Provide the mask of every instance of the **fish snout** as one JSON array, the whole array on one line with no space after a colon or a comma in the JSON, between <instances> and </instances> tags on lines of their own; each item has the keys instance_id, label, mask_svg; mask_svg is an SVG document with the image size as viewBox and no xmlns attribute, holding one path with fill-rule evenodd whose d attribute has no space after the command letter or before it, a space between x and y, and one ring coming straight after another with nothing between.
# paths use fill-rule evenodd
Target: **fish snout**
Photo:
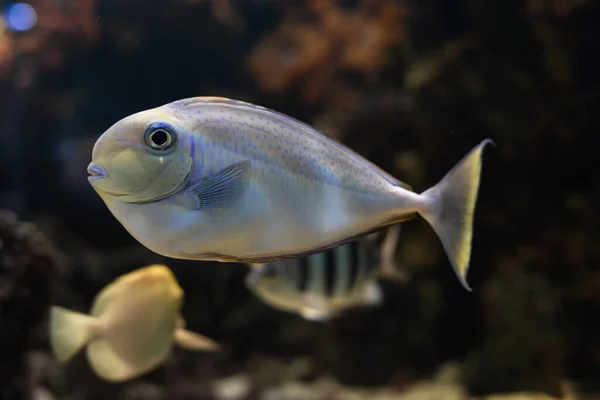
<instances>
[{"instance_id":1,"label":"fish snout","mask_svg":"<svg viewBox=\"0 0 600 400\"><path fill-rule=\"evenodd\" d=\"M97 180L99 179L106 178L107 176L105 169L100 165L98 164L92 163L87 167L87 171L89 175L88 180L89 181Z\"/></svg>"}]
</instances>

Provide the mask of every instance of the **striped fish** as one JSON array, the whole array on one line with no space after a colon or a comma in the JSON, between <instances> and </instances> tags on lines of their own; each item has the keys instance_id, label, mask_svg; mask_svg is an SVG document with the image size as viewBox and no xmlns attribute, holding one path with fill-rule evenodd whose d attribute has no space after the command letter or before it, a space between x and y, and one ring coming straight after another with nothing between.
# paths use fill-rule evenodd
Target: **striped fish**
<instances>
[{"instance_id":1,"label":"striped fish","mask_svg":"<svg viewBox=\"0 0 600 400\"><path fill-rule=\"evenodd\" d=\"M404 277L395 263L394 257L401 225L394 225L386 231L381 231L326 251L301 258L280 260L264 264L254 264L246 279L246 286L264 302L271 306L281 310L299 314L305 319L313 321L325 321L340 315L342 311L349 308L375 306L383 301L381 290L377 282L378 276L401 281ZM378 243L383 235L383 242L379 247Z\"/></svg>"}]
</instances>

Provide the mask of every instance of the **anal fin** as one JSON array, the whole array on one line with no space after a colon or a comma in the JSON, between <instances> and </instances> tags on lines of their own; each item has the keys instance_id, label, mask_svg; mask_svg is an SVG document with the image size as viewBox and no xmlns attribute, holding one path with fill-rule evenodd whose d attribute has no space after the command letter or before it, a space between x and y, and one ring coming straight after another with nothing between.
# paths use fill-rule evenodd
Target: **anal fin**
<instances>
[{"instance_id":1,"label":"anal fin","mask_svg":"<svg viewBox=\"0 0 600 400\"><path fill-rule=\"evenodd\" d=\"M305 308L299 313L303 318L309 321L315 322L319 322L323 323L328 321L331 319L332 315L328 312L312 308Z\"/></svg>"}]
</instances>

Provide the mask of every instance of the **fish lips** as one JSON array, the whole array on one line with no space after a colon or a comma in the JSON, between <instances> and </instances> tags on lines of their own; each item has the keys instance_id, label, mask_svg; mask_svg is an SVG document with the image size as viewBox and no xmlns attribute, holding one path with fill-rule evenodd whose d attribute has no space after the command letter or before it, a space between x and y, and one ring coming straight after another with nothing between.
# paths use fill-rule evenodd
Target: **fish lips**
<instances>
[{"instance_id":1,"label":"fish lips","mask_svg":"<svg viewBox=\"0 0 600 400\"><path fill-rule=\"evenodd\" d=\"M92 182L96 180L103 179L107 177L107 174L105 170L101 165L92 163L87 167L87 171L89 175L88 178L88 182Z\"/></svg>"}]
</instances>

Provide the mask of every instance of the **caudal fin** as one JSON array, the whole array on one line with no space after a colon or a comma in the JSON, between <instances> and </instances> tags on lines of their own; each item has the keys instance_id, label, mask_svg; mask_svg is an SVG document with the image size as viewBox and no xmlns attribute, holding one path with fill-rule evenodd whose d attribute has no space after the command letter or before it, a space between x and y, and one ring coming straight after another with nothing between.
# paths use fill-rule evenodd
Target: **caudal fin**
<instances>
[{"instance_id":1,"label":"caudal fin","mask_svg":"<svg viewBox=\"0 0 600 400\"><path fill-rule=\"evenodd\" d=\"M52 306L50 312L50 318L49 322L50 328L50 343L54 354L60 363L67 361L83 348L90 340L94 332L93 328L95 325L95 318L78 312L75 312L59 306Z\"/></svg>"},{"instance_id":2,"label":"caudal fin","mask_svg":"<svg viewBox=\"0 0 600 400\"><path fill-rule=\"evenodd\" d=\"M472 290L467 283L466 276L469 266L471 250L474 211L479 187L482 162L482 153L485 145L495 143L490 139L486 139L473 149L458 163L453 167L439 183L421 194L428 205L427 210L420 213L434 229L441 241L448 257L462 285L468 290Z\"/></svg>"}]
</instances>

